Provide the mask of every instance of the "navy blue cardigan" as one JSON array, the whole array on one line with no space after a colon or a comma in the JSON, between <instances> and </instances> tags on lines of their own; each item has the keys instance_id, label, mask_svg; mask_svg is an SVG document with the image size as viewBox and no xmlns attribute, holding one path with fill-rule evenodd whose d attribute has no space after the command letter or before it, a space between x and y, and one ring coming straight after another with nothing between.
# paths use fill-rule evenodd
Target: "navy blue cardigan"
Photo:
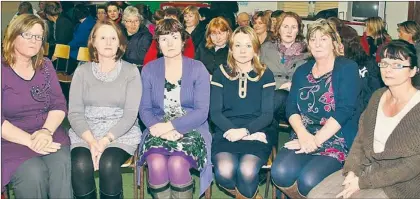
<instances>
[{"instance_id":1,"label":"navy blue cardigan","mask_svg":"<svg viewBox=\"0 0 420 199\"><path fill-rule=\"evenodd\" d=\"M359 74L357 63L351 60L341 56L335 58L332 76L332 80L335 102L335 110L332 116L341 126L341 130L343 133L348 149L350 149L358 130L358 122L360 115L358 104L358 97L361 91L361 80ZM287 119L294 114L300 114L297 105L299 90L304 82L307 81L306 76L310 73L316 61L312 59L299 67L294 74L292 80L292 86L287 100L286 113Z\"/></svg>"}]
</instances>

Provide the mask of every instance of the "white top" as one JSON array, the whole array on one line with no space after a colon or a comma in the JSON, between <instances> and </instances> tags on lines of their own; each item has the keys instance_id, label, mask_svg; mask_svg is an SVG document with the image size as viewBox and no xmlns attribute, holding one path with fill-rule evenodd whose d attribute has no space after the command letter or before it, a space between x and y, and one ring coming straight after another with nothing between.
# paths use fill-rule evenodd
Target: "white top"
<instances>
[{"instance_id":1,"label":"white top","mask_svg":"<svg viewBox=\"0 0 420 199\"><path fill-rule=\"evenodd\" d=\"M414 95L399 113L392 117L386 117L383 111L383 107L385 92L382 96L380 100L378 108L376 121L374 133L374 141L373 146L375 154L376 153L380 153L384 151L386 142L387 140L401 120L414 106L420 102L420 91L417 91Z\"/></svg>"}]
</instances>

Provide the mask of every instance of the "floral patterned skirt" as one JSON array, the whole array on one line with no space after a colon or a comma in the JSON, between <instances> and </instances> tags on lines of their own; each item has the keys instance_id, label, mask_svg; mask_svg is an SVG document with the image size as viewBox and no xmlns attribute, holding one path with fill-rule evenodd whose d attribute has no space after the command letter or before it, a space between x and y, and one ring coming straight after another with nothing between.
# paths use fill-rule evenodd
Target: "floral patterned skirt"
<instances>
[{"instance_id":1,"label":"floral patterned skirt","mask_svg":"<svg viewBox=\"0 0 420 199\"><path fill-rule=\"evenodd\" d=\"M149 154L157 153L169 156L174 155L182 156L188 160L192 167L198 170L203 168L207 161L207 154L205 142L201 134L197 131L191 131L191 132L184 134L182 138L176 141L171 141L165 140L161 138L152 136L151 134L148 134L145 139L142 151L142 154L140 154L140 162L143 163Z\"/></svg>"}]
</instances>

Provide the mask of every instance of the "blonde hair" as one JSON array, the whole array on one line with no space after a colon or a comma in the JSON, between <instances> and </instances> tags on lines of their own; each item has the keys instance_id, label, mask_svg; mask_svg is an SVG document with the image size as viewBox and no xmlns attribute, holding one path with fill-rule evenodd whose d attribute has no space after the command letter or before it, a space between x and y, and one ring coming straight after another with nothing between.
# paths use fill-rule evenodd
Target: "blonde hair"
<instances>
[{"instance_id":1,"label":"blonde hair","mask_svg":"<svg viewBox=\"0 0 420 199\"><path fill-rule=\"evenodd\" d=\"M41 67L44 63L43 54L44 56L44 50L43 45L44 47L46 41L48 28L44 21L40 18L34 15L30 14L22 14L15 19L11 21L5 32L5 35L2 48L4 58L6 63L10 66L16 63L15 50L14 42L19 35L27 31L37 24L41 25L43 30L43 39L41 47L38 53L31 58L33 67L35 70Z\"/></svg>"},{"instance_id":2,"label":"blonde hair","mask_svg":"<svg viewBox=\"0 0 420 199\"><path fill-rule=\"evenodd\" d=\"M342 44L341 38L337 31L335 26L334 24L330 24L326 19L318 19L312 24L310 24L307 33L307 43L309 44L310 39L314 36L317 31L319 31L323 34L329 36L332 40L333 45L334 47L333 52L335 56L343 56L345 52L340 51L340 47Z\"/></svg>"},{"instance_id":3,"label":"blonde hair","mask_svg":"<svg viewBox=\"0 0 420 199\"><path fill-rule=\"evenodd\" d=\"M89 36L88 43L88 47L90 55L91 55L92 61L97 63L99 62L98 57L98 53L96 47L93 45L96 38L96 34L98 29L103 26L106 25L110 26L116 31L118 39L119 39L119 46L115 56L115 61L119 60L124 55L126 48L127 44L127 40L126 37L119 26L112 20L111 19L107 19L103 21L98 21L93 28Z\"/></svg>"},{"instance_id":4,"label":"blonde hair","mask_svg":"<svg viewBox=\"0 0 420 199\"><path fill-rule=\"evenodd\" d=\"M398 31L402 31L411 35L412 37L413 42L418 42L418 41L420 38L420 27L418 23L414 21L406 21L398 24L397 23Z\"/></svg>"},{"instance_id":5,"label":"blonde hair","mask_svg":"<svg viewBox=\"0 0 420 199\"><path fill-rule=\"evenodd\" d=\"M217 32L215 31L220 31L222 32L227 31L228 33L227 38L229 39L232 33L232 30L230 26L229 25L228 21L227 21L222 17L216 17L210 21L207 27L205 35L206 39L206 48L210 49L211 48L215 46L211 39L211 34Z\"/></svg>"},{"instance_id":6,"label":"blonde hair","mask_svg":"<svg viewBox=\"0 0 420 199\"><path fill-rule=\"evenodd\" d=\"M390 39L390 37L386 30L384 21L383 21L381 17L371 17L366 20L366 31L370 37L371 36L374 40L374 44L377 45L379 44L379 40L385 41L386 39Z\"/></svg>"},{"instance_id":7,"label":"blonde hair","mask_svg":"<svg viewBox=\"0 0 420 199\"><path fill-rule=\"evenodd\" d=\"M283 12L280 16L276 17L276 21L274 33L273 37L273 41L277 40L280 41L281 41L281 37L280 32L279 30L285 19L286 18L288 17L293 18L296 20L298 27L298 32L295 40L298 41L302 41L304 40L303 29L304 25L303 25L301 17L297 14L293 12Z\"/></svg>"},{"instance_id":8,"label":"blonde hair","mask_svg":"<svg viewBox=\"0 0 420 199\"><path fill-rule=\"evenodd\" d=\"M199 11L198 7L194 6L188 6L185 8L184 9L182 13L182 17L184 17L184 15L189 14L193 14L195 17L195 21L196 25L198 25L200 17ZM185 23L185 20L184 21Z\"/></svg>"},{"instance_id":9,"label":"blonde hair","mask_svg":"<svg viewBox=\"0 0 420 199\"><path fill-rule=\"evenodd\" d=\"M228 65L231 69L229 76L234 77L237 75L238 67L236 63L236 61L233 56L232 49L234 43L234 39L235 35L239 33L243 33L249 36L251 40L253 49L254 51L254 55L252 61L251 61L255 72L258 74L258 78L261 78L263 74L266 69L266 66L260 62L259 58L259 54L261 47L258 37L255 32L251 27L247 26L242 26L244 27L238 27L232 34L229 41L229 49L227 61Z\"/></svg>"}]
</instances>

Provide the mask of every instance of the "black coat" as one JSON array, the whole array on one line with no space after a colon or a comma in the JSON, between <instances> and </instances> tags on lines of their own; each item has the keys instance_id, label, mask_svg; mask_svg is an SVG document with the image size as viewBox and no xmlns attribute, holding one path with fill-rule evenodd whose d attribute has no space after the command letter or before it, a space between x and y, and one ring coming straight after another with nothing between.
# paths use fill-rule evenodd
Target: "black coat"
<instances>
[{"instance_id":1,"label":"black coat","mask_svg":"<svg viewBox=\"0 0 420 199\"><path fill-rule=\"evenodd\" d=\"M143 25L142 24L139 28L138 32L133 35L130 37L128 37L129 39L127 46L126 51L122 59L130 63L138 65L143 65L144 57L152 42L152 35L147 28ZM124 30L125 32L126 34L126 30Z\"/></svg>"},{"instance_id":2,"label":"black coat","mask_svg":"<svg viewBox=\"0 0 420 199\"><path fill-rule=\"evenodd\" d=\"M191 36L195 49L199 49L198 48L202 41L205 40L206 25L208 25L204 23L206 22L200 22L193 31L192 30Z\"/></svg>"},{"instance_id":3,"label":"black coat","mask_svg":"<svg viewBox=\"0 0 420 199\"><path fill-rule=\"evenodd\" d=\"M226 65L227 61L229 46L228 48L228 43L224 48L217 50L216 52L214 47L210 49L209 49L205 47L206 41L204 40L199 46L196 51L195 55L195 59L200 61L204 64L211 76L213 73L221 64Z\"/></svg>"}]
</instances>

